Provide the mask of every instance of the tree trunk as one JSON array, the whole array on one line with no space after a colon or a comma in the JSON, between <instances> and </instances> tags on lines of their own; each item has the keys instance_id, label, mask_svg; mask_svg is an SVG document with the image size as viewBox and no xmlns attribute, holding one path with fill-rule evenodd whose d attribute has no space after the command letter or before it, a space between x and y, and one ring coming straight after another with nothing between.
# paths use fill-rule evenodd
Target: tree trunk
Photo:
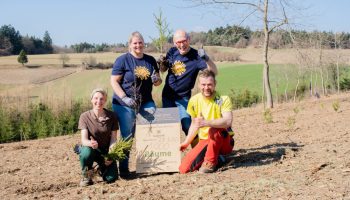
<instances>
[{"instance_id":1,"label":"tree trunk","mask_svg":"<svg viewBox=\"0 0 350 200\"><path fill-rule=\"evenodd\" d=\"M268 16L268 0L265 0L264 3L264 35L263 60L264 64L263 73L264 87L266 94L266 98L267 108L273 108L273 101L272 96L270 83L269 78L269 73L268 54L268 46L270 33L269 32L267 14Z\"/></svg>"}]
</instances>

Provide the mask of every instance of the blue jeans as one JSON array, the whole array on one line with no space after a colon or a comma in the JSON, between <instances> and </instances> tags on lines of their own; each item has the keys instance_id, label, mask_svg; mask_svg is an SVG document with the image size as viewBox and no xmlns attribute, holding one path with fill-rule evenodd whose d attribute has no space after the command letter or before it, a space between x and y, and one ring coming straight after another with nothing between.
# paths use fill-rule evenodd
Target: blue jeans
<instances>
[{"instance_id":1,"label":"blue jeans","mask_svg":"<svg viewBox=\"0 0 350 200\"><path fill-rule=\"evenodd\" d=\"M187 97L184 97L180 99L171 100L165 97L163 97L162 100L162 104L163 108L176 107L178 107L179 111L180 120L181 120L182 129L186 136L187 136L189 128L191 124L191 118L189 114L187 112L187 107L189 100Z\"/></svg>"},{"instance_id":2,"label":"blue jeans","mask_svg":"<svg viewBox=\"0 0 350 200\"><path fill-rule=\"evenodd\" d=\"M126 106L122 106L118 104L112 104L112 108L119 122L119 126L122 139L127 140L133 138L135 133L136 119L136 115L135 110L131 108ZM155 104L152 100L141 105L139 113L144 116L148 114L149 113L144 110L147 108L156 108ZM127 158L121 161L119 161L119 167L120 171L127 171L130 169L128 168L129 154L130 152L127 153Z\"/></svg>"}]
</instances>

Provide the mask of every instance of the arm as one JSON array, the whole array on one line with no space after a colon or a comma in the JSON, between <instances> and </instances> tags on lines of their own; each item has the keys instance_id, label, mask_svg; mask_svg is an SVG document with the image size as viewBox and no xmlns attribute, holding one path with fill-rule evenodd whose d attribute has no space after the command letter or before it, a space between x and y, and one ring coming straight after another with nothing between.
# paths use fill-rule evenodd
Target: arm
<instances>
[{"instance_id":1,"label":"arm","mask_svg":"<svg viewBox=\"0 0 350 200\"><path fill-rule=\"evenodd\" d=\"M114 92L115 92L115 94L121 98L122 98L126 95L122 88L121 87L120 83L122 79L122 75L112 75L110 81L112 87Z\"/></svg>"},{"instance_id":2,"label":"arm","mask_svg":"<svg viewBox=\"0 0 350 200\"><path fill-rule=\"evenodd\" d=\"M198 121L199 123L203 118L201 117L199 118L193 118L189 129L188 134L184 142L180 144L180 151L184 151L193 140L197 134L197 133L199 129L199 125Z\"/></svg>"},{"instance_id":3,"label":"arm","mask_svg":"<svg viewBox=\"0 0 350 200\"><path fill-rule=\"evenodd\" d=\"M87 146L93 148L93 149L97 149L98 148L98 144L96 140L94 140L91 136L89 140L88 135L88 130L86 129L82 129L81 132L81 142L83 146Z\"/></svg>"},{"instance_id":4,"label":"arm","mask_svg":"<svg viewBox=\"0 0 350 200\"><path fill-rule=\"evenodd\" d=\"M111 136L109 148L111 149L114 144L116 143L117 139L117 131L112 131Z\"/></svg>"},{"instance_id":5,"label":"arm","mask_svg":"<svg viewBox=\"0 0 350 200\"><path fill-rule=\"evenodd\" d=\"M218 75L218 72L216 64L209 58L207 62L206 60L207 68L210 72L211 71L216 75Z\"/></svg>"},{"instance_id":6,"label":"arm","mask_svg":"<svg viewBox=\"0 0 350 200\"><path fill-rule=\"evenodd\" d=\"M229 128L232 124L232 112L223 112L222 114L222 118L211 120L206 120L202 118L202 119L199 123L199 127L205 127L222 128Z\"/></svg>"}]
</instances>

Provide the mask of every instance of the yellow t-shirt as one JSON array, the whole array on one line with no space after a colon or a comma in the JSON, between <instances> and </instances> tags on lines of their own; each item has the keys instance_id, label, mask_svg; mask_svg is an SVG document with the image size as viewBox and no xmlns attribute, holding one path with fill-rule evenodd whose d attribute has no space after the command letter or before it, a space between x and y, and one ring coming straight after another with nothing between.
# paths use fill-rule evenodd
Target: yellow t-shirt
<instances>
[{"instance_id":1,"label":"yellow t-shirt","mask_svg":"<svg viewBox=\"0 0 350 200\"><path fill-rule=\"evenodd\" d=\"M211 120L215 119L222 118L222 113L227 112L231 112L232 110L232 104L230 98L227 96L221 96L217 94L211 99L208 99L204 97L201 93L199 93L190 98L187 109L187 113L193 118L197 118L202 116L205 120ZM208 132L210 127L203 127L199 129L198 133L199 139L208 139ZM230 135L234 135L232 130L228 130Z\"/></svg>"}]
</instances>

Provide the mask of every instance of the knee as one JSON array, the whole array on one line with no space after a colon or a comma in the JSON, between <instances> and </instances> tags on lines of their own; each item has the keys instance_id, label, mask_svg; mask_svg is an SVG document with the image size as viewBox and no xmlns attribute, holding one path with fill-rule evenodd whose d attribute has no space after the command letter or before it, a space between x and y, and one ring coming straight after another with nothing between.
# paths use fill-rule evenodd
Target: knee
<instances>
[{"instance_id":1,"label":"knee","mask_svg":"<svg viewBox=\"0 0 350 200\"><path fill-rule=\"evenodd\" d=\"M222 129L214 128L210 128L208 132L208 134L210 138L211 139L215 140L216 139L220 136L220 131L221 133Z\"/></svg>"},{"instance_id":2,"label":"knee","mask_svg":"<svg viewBox=\"0 0 350 200\"><path fill-rule=\"evenodd\" d=\"M94 155L94 151L91 147L83 146L82 147L79 155L80 159L80 160L85 161L93 159Z\"/></svg>"}]
</instances>

